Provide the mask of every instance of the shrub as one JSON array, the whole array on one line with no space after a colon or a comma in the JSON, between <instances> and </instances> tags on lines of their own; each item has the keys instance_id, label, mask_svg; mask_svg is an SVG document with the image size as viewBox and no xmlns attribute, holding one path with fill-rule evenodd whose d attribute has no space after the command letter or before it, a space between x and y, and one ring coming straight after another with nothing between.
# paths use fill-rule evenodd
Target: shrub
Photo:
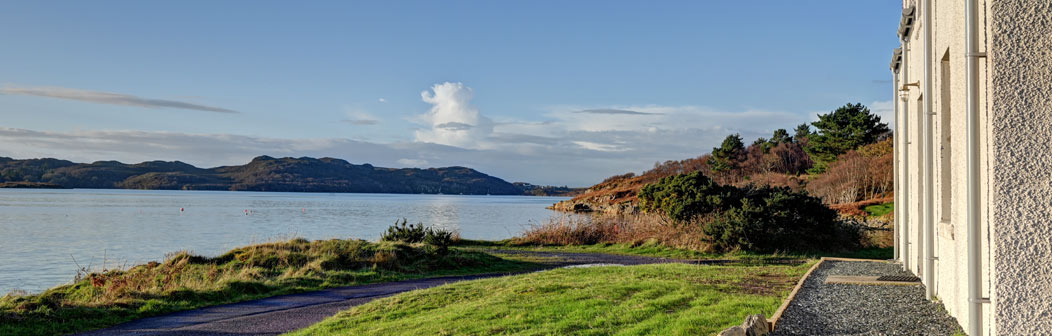
<instances>
[{"instance_id":1,"label":"shrub","mask_svg":"<svg viewBox=\"0 0 1052 336\"><path fill-rule=\"evenodd\" d=\"M803 193L797 193L783 187L758 187L748 186L743 191L739 206L716 214L703 231L710 237L713 249L725 251L737 249L761 252L786 251L828 251L856 247L860 237L858 231L842 224L839 220L837 213L823 204L820 199Z\"/></svg>"},{"instance_id":2,"label":"shrub","mask_svg":"<svg viewBox=\"0 0 1052 336\"><path fill-rule=\"evenodd\" d=\"M448 248L457 238L455 232L429 227L425 227L422 223L414 224L406 224L407 220L403 218L400 222L396 220L395 225L390 226L387 230L381 237L381 241L403 242L408 244L425 243L428 252L436 252L440 254L444 254L448 252Z\"/></svg>"},{"instance_id":3,"label":"shrub","mask_svg":"<svg viewBox=\"0 0 1052 336\"><path fill-rule=\"evenodd\" d=\"M418 243L424 240L426 233L425 227L422 223L414 224L407 224L407 221L404 217L400 222L396 220L395 224L389 227L386 232L382 234L381 241L398 241L408 243Z\"/></svg>"},{"instance_id":4,"label":"shrub","mask_svg":"<svg viewBox=\"0 0 1052 336\"><path fill-rule=\"evenodd\" d=\"M424 243L429 247L429 251L444 254L448 252L448 248L456 239L454 232L432 228L425 229Z\"/></svg>"},{"instance_id":5,"label":"shrub","mask_svg":"<svg viewBox=\"0 0 1052 336\"><path fill-rule=\"evenodd\" d=\"M708 242L708 248L718 251L742 250L759 252L786 251L808 252L823 250L835 250L857 246L860 236L857 230L840 222L837 213L822 203L822 199L784 187L779 187L747 185L741 188L721 185L699 172L667 177L656 183L645 186L640 193L640 207L643 211L667 217L678 224L677 229L684 230L692 225L698 225L703 233L698 236ZM587 230L569 230L578 234L587 233Z\"/></svg>"},{"instance_id":6,"label":"shrub","mask_svg":"<svg viewBox=\"0 0 1052 336\"><path fill-rule=\"evenodd\" d=\"M662 178L659 182L647 185L641 189L639 196L641 209L645 212L663 212L674 220L683 221L690 220L697 216L728 208L736 203L736 194L737 188L719 185L701 172L693 172L693 173Z\"/></svg>"},{"instance_id":7,"label":"shrub","mask_svg":"<svg viewBox=\"0 0 1052 336\"><path fill-rule=\"evenodd\" d=\"M893 192L893 156L891 146L891 139L861 147L856 151L851 151L839 156L835 162L830 163L824 174L818 176L809 183L806 188L810 193L823 199L826 203L835 204L849 203L881 197Z\"/></svg>"}]
</instances>

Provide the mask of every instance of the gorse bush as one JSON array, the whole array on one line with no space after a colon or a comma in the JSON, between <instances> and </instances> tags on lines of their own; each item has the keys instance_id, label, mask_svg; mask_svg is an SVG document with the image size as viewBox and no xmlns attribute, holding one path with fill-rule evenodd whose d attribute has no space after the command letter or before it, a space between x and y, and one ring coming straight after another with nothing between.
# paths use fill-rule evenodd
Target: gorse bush
<instances>
[{"instance_id":1,"label":"gorse bush","mask_svg":"<svg viewBox=\"0 0 1052 336\"><path fill-rule=\"evenodd\" d=\"M742 188L740 205L714 215L703 231L709 236L713 249L723 251L737 249L759 252L788 251L828 251L856 247L860 237L858 232L841 223L836 212L823 204L820 199L782 187L751 187Z\"/></svg>"},{"instance_id":2,"label":"gorse bush","mask_svg":"<svg viewBox=\"0 0 1052 336\"><path fill-rule=\"evenodd\" d=\"M680 222L693 221L694 225L701 225L712 250L719 251L741 250L758 252L838 250L857 246L860 237L856 230L851 229L839 221L837 213L823 204L821 199L785 187L755 186L750 185L742 188L720 185L699 172L689 174L667 177L656 183L645 186L640 193L640 206L643 211L661 214Z\"/></svg>"},{"instance_id":3,"label":"gorse bush","mask_svg":"<svg viewBox=\"0 0 1052 336\"><path fill-rule=\"evenodd\" d=\"M415 224L407 224L407 220L403 218L400 222L396 220L395 224L389 227L386 232L381 235L381 241L398 241L408 243L419 243L423 241L426 234L425 226L421 223Z\"/></svg>"},{"instance_id":4,"label":"gorse bush","mask_svg":"<svg viewBox=\"0 0 1052 336\"><path fill-rule=\"evenodd\" d=\"M395 224L389 227L386 232L382 234L381 241L386 241L401 242L411 244L424 243L429 251L443 254L448 252L448 247L452 245L457 238L457 233L432 227L425 227L422 223L414 224L407 224L407 220L403 218L400 222L396 220Z\"/></svg>"},{"instance_id":5,"label":"gorse bush","mask_svg":"<svg viewBox=\"0 0 1052 336\"><path fill-rule=\"evenodd\" d=\"M716 211L725 209L733 205L737 188L718 184L708 177L700 172L666 177L657 182L643 187L639 195L641 209L645 212L662 212L674 220L684 221Z\"/></svg>"},{"instance_id":6,"label":"gorse bush","mask_svg":"<svg viewBox=\"0 0 1052 336\"><path fill-rule=\"evenodd\" d=\"M435 252L443 254L447 252L449 246L453 244L456 239L454 232L431 228L428 228L425 232L424 243Z\"/></svg>"}]
</instances>

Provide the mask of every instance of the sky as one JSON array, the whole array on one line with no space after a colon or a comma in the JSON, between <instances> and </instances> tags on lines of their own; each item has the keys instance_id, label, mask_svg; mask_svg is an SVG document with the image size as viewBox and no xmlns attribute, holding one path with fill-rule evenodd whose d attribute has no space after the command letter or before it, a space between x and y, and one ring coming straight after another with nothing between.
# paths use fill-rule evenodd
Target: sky
<instances>
[{"instance_id":1,"label":"sky","mask_svg":"<svg viewBox=\"0 0 1052 336\"><path fill-rule=\"evenodd\" d=\"M588 186L614 174L645 171L659 161L685 159L707 153L729 134L739 133L749 142L778 128L791 129L848 102L861 102L889 121L892 112L892 89L888 67L901 11L897 2L876 0L773 1L312 1L308 2L244 1L25 1L0 3L0 156L22 159L52 157L79 162L177 160L203 167L244 164L257 155L330 157L387 167L467 166L507 180L552 185Z\"/></svg>"}]
</instances>

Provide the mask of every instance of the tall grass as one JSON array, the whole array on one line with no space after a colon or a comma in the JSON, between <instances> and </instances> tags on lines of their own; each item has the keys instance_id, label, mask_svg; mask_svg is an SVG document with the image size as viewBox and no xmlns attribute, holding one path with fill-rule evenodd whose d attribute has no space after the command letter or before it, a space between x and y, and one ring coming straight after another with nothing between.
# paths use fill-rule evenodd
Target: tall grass
<instances>
[{"instance_id":1,"label":"tall grass","mask_svg":"<svg viewBox=\"0 0 1052 336\"><path fill-rule=\"evenodd\" d=\"M707 219L703 218L687 221L675 221L663 216L648 214L632 214L616 215L604 214L591 216L565 216L554 218L546 223L529 227L518 237L511 241L515 244L559 245L590 245L602 243L639 245L656 243L675 248L709 252L711 247L708 238L703 232L704 224Z\"/></svg>"}]
</instances>

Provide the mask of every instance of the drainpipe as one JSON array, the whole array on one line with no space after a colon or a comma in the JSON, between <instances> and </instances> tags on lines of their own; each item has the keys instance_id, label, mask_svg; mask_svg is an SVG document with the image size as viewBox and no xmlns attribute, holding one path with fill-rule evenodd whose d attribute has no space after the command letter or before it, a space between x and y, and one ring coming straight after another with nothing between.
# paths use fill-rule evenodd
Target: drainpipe
<instances>
[{"instance_id":1,"label":"drainpipe","mask_svg":"<svg viewBox=\"0 0 1052 336\"><path fill-rule=\"evenodd\" d=\"M933 101L932 88L933 84L932 77L932 25L931 0L924 0L922 10L923 18L922 22L924 39L923 46L924 69L923 74L923 88L924 110L922 114L923 132L921 142L922 164L922 185L924 189L922 202L923 256L923 272L926 298L930 301L934 294L934 219L933 210L934 206L933 169L933 142L932 109Z\"/></svg>"},{"instance_id":2,"label":"drainpipe","mask_svg":"<svg viewBox=\"0 0 1052 336\"><path fill-rule=\"evenodd\" d=\"M968 246L967 250L968 292L969 303L968 310L969 321L968 328L968 334L972 336L980 336L982 331L982 304L990 301L982 297L981 278L980 206L979 143L979 58L987 55L979 52L978 29L978 0L968 0L966 6L966 50L967 110L966 121L967 129L966 142L967 215L967 236Z\"/></svg>"},{"instance_id":3,"label":"drainpipe","mask_svg":"<svg viewBox=\"0 0 1052 336\"><path fill-rule=\"evenodd\" d=\"M909 229L910 180L909 175L909 147L910 143L909 138L909 115L908 92L904 92L901 98L902 102L902 140L903 144L902 167L903 178L902 209L903 215L901 255L902 257L904 270L910 271L910 250ZM903 83L902 89L905 90L905 84L909 82L909 46L908 37L903 37L902 50L903 48L902 70L901 79Z\"/></svg>"},{"instance_id":4,"label":"drainpipe","mask_svg":"<svg viewBox=\"0 0 1052 336\"><path fill-rule=\"evenodd\" d=\"M895 238L893 242L894 260L901 260L900 255L902 247L902 210L901 195L902 191L900 185L901 174L900 157L899 150L902 148L900 143L901 131L897 128L893 134L893 138L894 186L894 220ZM901 66L897 69L893 69L893 89L894 119L897 126L899 122L899 107L900 105L898 97L899 85L899 73Z\"/></svg>"},{"instance_id":5,"label":"drainpipe","mask_svg":"<svg viewBox=\"0 0 1052 336\"><path fill-rule=\"evenodd\" d=\"M902 130L895 130L893 141L894 141L891 161L894 162L894 173L895 216L895 239L892 244L892 249L895 253L895 260L903 260L898 256L902 249L903 232L903 208L902 195L903 191L899 185L898 180L903 177L898 173L902 171L902 167L898 167L898 150L903 148L901 142L902 134ZM892 68L891 72L894 79L891 81L894 92L891 97L892 101L895 106L895 124L898 124L898 68ZM897 125L894 129L898 129Z\"/></svg>"}]
</instances>

